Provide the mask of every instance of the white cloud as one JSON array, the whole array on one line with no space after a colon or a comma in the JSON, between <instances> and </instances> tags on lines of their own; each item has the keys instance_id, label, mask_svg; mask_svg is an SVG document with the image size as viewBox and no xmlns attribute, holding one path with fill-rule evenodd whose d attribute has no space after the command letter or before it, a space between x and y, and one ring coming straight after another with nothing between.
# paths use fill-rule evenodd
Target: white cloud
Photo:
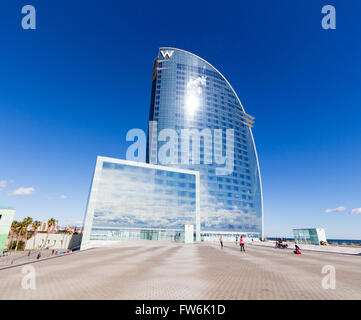
<instances>
[{"instance_id":1,"label":"white cloud","mask_svg":"<svg viewBox=\"0 0 361 320\"><path fill-rule=\"evenodd\" d=\"M67 197L65 195L61 195L60 194L59 199L66 199Z\"/></svg>"},{"instance_id":2,"label":"white cloud","mask_svg":"<svg viewBox=\"0 0 361 320\"><path fill-rule=\"evenodd\" d=\"M35 192L35 189L31 187L27 188L23 187L21 187L18 189L13 191L12 194L15 195L29 195Z\"/></svg>"},{"instance_id":3,"label":"white cloud","mask_svg":"<svg viewBox=\"0 0 361 320\"><path fill-rule=\"evenodd\" d=\"M339 207L331 209L327 209L323 212L328 213L340 212L345 210L347 209L343 206L339 206Z\"/></svg>"},{"instance_id":4,"label":"white cloud","mask_svg":"<svg viewBox=\"0 0 361 320\"><path fill-rule=\"evenodd\" d=\"M355 208L351 210L350 214L361 214L361 208Z\"/></svg>"},{"instance_id":5,"label":"white cloud","mask_svg":"<svg viewBox=\"0 0 361 320\"><path fill-rule=\"evenodd\" d=\"M5 190L6 184L7 186L7 181L6 180L2 180L1 182L0 180L0 190L1 192L4 188Z\"/></svg>"}]
</instances>

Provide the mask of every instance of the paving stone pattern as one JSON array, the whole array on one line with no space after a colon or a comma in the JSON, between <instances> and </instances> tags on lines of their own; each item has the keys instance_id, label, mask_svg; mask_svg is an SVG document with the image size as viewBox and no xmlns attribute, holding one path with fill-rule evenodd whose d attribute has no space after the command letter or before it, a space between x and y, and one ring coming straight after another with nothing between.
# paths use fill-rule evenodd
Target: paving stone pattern
<instances>
[{"instance_id":1,"label":"paving stone pattern","mask_svg":"<svg viewBox=\"0 0 361 320\"><path fill-rule=\"evenodd\" d=\"M125 242L118 246L105 248L97 248L58 258L31 263L36 273L36 289L23 289L21 284L24 276L21 266L0 271L0 299L196 299L337 299L361 299L361 256L344 255L340 254L304 251L301 255L294 255L292 251L247 244L245 253L239 251L239 246L233 243L226 243L222 250L217 243L184 244L156 241L139 241L137 242ZM336 271L336 290L324 289L320 283L326 275L321 273L324 265L334 266Z\"/></svg>"}]
</instances>

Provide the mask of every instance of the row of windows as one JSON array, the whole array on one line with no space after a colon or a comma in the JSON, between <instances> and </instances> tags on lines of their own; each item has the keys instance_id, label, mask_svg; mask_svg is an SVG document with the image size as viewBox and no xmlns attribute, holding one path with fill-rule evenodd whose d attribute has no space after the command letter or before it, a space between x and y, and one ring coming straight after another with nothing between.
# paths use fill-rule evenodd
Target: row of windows
<instances>
[{"instance_id":1,"label":"row of windows","mask_svg":"<svg viewBox=\"0 0 361 320\"><path fill-rule=\"evenodd\" d=\"M223 78L218 73L207 69L203 67L199 67L183 64L177 64L177 69L184 71L192 71L200 75L206 75L223 80Z\"/></svg>"},{"instance_id":2,"label":"row of windows","mask_svg":"<svg viewBox=\"0 0 361 320\"><path fill-rule=\"evenodd\" d=\"M242 209L245 208L249 208L247 207L254 208L254 203L245 201L235 200L230 200L229 198L233 197L232 196L229 196L227 201L227 198L220 199L225 195L222 193L220 193L210 192L211 195L216 197L219 198L220 202L219 201L217 207L220 208L232 211L236 209L237 210L239 210L241 208L244 213L248 213L247 209ZM228 205L230 207L228 207L224 205ZM222 199L224 203L221 202Z\"/></svg>"},{"instance_id":3,"label":"row of windows","mask_svg":"<svg viewBox=\"0 0 361 320\"><path fill-rule=\"evenodd\" d=\"M209 153L208 154L211 156L213 151L212 148L203 148L202 145L202 140L201 140L199 152L196 150L193 151L191 145L189 151L190 154L194 154L195 156L199 156L202 158L204 158L204 151ZM233 155L235 161L236 160L240 160L245 159L243 160L248 161L249 158L248 157L244 157L238 154L237 151L243 151L241 150L236 148L235 151L236 151L236 155ZM246 162L238 161L239 164L244 166L248 168L249 166L250 165ZM215 152L217 149L217 151L221 149L221 145L215 144L214 146ZM178 149L178 156L180 159L182 155L182 151ZM154 149L155 147L155 143L153 147ZM234 154L233 152L230 154ZM178 141L181 142L181 140ZM175 148L176 150L176 145Z\"/></svg>"},{"instance_id":4,"label":"row of windows","mask_svg":"<svg viewBox=\"0 0 361 320\"><path fill-rule=\"evenodd\" d=\"M220 96L218 98L217 94L213 93L209 86L204 87L206 90L204 94L204 98L205 97L207 101L211 101L223 103L227 102L232 106L236 103L237 105L237 101L234 96L230 96L226 99L222 92L218 92ZM185 87L185 84L178 82L177 83L176 90L176 94L179 95L184 95L186 91L187 93L188 88ZM158 85L157 92L155 93L159 93L160 87ZM165 87L162 89L166 90L169 88Z\"/></svg>"},{"instance_id":5,"label":"row of windows","mask_svg":"<svg viewBox=\"0 0 361 320\"><path fill-rule=\"evenodd\" d=\"M177 195L181 197L186 198L186 197L191 198L194 200L196 194L194 193L196 192L190 192L182 190L176 190L175 188L169 189L164 190L166 189L155 188L155 192L159 194L173 195ZM157 200L165 200L161 198L160 198ZM172 200L167 198L166 200L168 201ZM172 199L175 200L177 199Z\"/></svg>"},{"instance_id":6,"label":"row of windows","mask_svg":"<svg viewBox=\"0 0 361 320\"><path fill-rule=\"evenodd\" d=\"M198 116L203 119L206 119L206 118L203 117L202 118L202 113L207 116L207 118L211 119L216 119L226 121L230 123L238 123L238 121L242 119L238 116L238 120L232 120L238 115L229 113L228 114L222 113L222 115L218 115L218 111L216 108L217 111L209 110L211 109L204 107L206 108L199 108L197 111L197 116ZM176 112L175 115L178 118L182 119L187 117L188 115L183 112ZM155 110L159 112L159 107L156 107ZM224 117L227 116L229 117Z\"/></svg>"},{"instance_id":7,"label":"row of windows","mask_svg":"<svg viewBox=\"0 0 361 320\"><path fill-rule=\"evenodd\" d=\"M219 93L219 99L217 94L213 93L209 86L205 86L206 90L204 95L207 101L212 101L216 102L225 103L226 101L232 105L232 107L234 103L237 103L237 100L233 97L235 96L229 96L228 94L228 98L225 97L225 93L219 91L215 91ZM184 95L187 90L189 90L185 87L185 83L178 81L177 80L176 90L176 94L179 95ZM159 93L160 87L159 85L157 89L158 91L155 93ZM166 89L168 88L163 88Z\"/></svg>"},{"instance_id":8,"label":"row of windows","mask_svg":"<svg viewBox=\"0 0 361 320\"><path fill-rule=\"evenodd\" d=\"M228 193L223 193L219 195L225 199L230 198L240 198L238 199L253 201L253 197L248 195L238 193L226 192ZM212 196L216 194L218 190L226 189L227 190L233 190L237 191L237 190L230 188L223 188L221 184L220 186L222 187L217 188L219 189L213 188L209 190L209 194Z\"/></svg>"},{"instance_id":9,"label":"row of windows","mask_svg":"<svg viewBox=\"0 0 361 320\"><path fill-rule=\"evenodd\" d=\"M231 121L231 119L232 119L236 120L233 122L243 121L242 117L243 115L243 110L239 107L236 108L236 105L228 103L229 107L226 106L221 104L215 103L203 102L198 108L197 113L204 112L208 112L210 116L211 115L214 114L213 115L217 114L221 112L223 116L227 115ZM179 111L182 111L186 101L186 98L184 94L180 94L179 92L176 92L176 96L175 100L181 108L179 107L178 106ZM159 107L160 103L159 98L159 96L156 96L156 100L155 105Z\"/></svg>"},{"instance_id":10,"label":"row of windows","mask_svg":"<svg viewBox=\"0 0 361 320\"><path fill-rule=\"evenodd\" d=\"M221 99L223 101L218 102L224 104L222 105L217 105L218 101L218 100L213 98L213 105L229 112L234 112L235 109L241 112L243 112L243 110L234 96L233 97L232 99L227 99L227 102L226 102ZM180 89L176 90L176 100L180 100L184 97L185 93L184 90L178 90ZM165 87L162 92L163 96L165 96L169 95L171 98L173 95L173 89L168 89ZM156 93L156 102L159 101L160 95L159 97L160 92L160 86L158 86L159 88L157 88ZM208 98L207 102L208 101L209 105L212 105L211 100L211 98ZM208 94L206 91L206 99ZM158 80L158 83L160 83L160 80Z\"/></svg>"},{"instance_id":11,"label":"row of windows","mask_svg":"<svg viewBox=\"0 0 361 320\"><path fill-rule=\"evenodd\" d=\"M247 140L245 140L247 136L244 134L236 134L236 136L234 139L234 140L237 144L238 141L239 143L241 142L247 145ZM192 128L192 126L188 125L187 127L176 125L175 128L175 130L189 129L191 130ZM226 141L226 136L222 131L222 140L224 144ZM201 126L196 129L200 132L204 129L211 129L207 127L205 128L204 128ZM212 136L213 135L209 136L205 134L205 136L212 137ZM241 137L243 138L245 139L241 139ZM217 128L220 129L222 128ZM189 124L188 122L187 124ZM217 129L216 127L215 129ZM246 160L248 160L247 158Z\"/></svg>"},{"instance_id":12,"label":"row of windows","mask_svg":"<svg viewBox=\"0 0 361 320\"><path fill-rule=\"evenodd\" d=\"M187 128L194 127L202 127L206 122L207 126L205 127L210 127L210 122L219 126L220 124L223 128L234 129L237 131L243 128L242 132L245 132L245 124L238 122L242 120L235 121L237 120L228 119L224 120L219 120L219 116L209 117L202 117L200 113L197 114L198 119L191 115L185 115L181 113L175 113L176 122L182 121L187 123ZM159 107L155 107L155 111L154 115L155 119L160 119L162 118L159 114ZM170 116L163 113L163 118L168 118ZM245 135L242 136L245 137Z\"/></svg>"},{"instance_id":13,"label":"row of windows","mask_svg":"<svg viewBox=\"0 0 361 320\"><path fill-rule=\"evenodd\" d=\"M173 180L169 180L155 179L155 183L158 185L164 185L162 184L169 186L177 186L183 188L189 187L190 188L195 189L195 183L186 183Z\"/></svg>"}]
</instances>

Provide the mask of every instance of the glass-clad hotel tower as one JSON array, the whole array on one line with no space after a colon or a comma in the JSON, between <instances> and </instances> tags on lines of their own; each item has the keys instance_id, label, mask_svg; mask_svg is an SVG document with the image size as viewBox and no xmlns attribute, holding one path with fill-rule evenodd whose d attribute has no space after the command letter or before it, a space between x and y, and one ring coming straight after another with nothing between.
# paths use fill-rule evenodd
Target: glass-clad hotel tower
<instances>
[{"instance_id":1,"label":"glass-clad hotel tower","mask_svg":"<svg viewBox=\"0 0 361 320\"><path fill-rule=\"evenodd\" d=\"M201 231L213 233L218 232L256 232L263 238L263 211L261 179L256 149L252 133L254 118L246 113L237 95L225 77L208 62L192 53L177 48L161 47L155 60L153 70L147 157L147 162L200 171L200 211Z\"/></svg>"}]
</instances>

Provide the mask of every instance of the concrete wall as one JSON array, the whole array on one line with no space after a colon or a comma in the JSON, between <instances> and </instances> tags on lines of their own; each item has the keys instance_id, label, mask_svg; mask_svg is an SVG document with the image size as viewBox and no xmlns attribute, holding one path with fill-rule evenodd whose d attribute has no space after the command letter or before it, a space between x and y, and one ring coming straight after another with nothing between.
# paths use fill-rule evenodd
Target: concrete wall
<instances>
[{"instance_id":1,"label":"concrete wall","mask_svg":"<svg viewBox=\"0 0 361 320\"><path fill-rule=\"evenodd\" d=\"M81 242L82 234L55 234L49 233L47 236L47 233L37 233L36 236L32 236L27 242L26 246L26 250L32 250L41 248L58 249L70 249L79 248Z\"/></svg>"}]
</instances>

